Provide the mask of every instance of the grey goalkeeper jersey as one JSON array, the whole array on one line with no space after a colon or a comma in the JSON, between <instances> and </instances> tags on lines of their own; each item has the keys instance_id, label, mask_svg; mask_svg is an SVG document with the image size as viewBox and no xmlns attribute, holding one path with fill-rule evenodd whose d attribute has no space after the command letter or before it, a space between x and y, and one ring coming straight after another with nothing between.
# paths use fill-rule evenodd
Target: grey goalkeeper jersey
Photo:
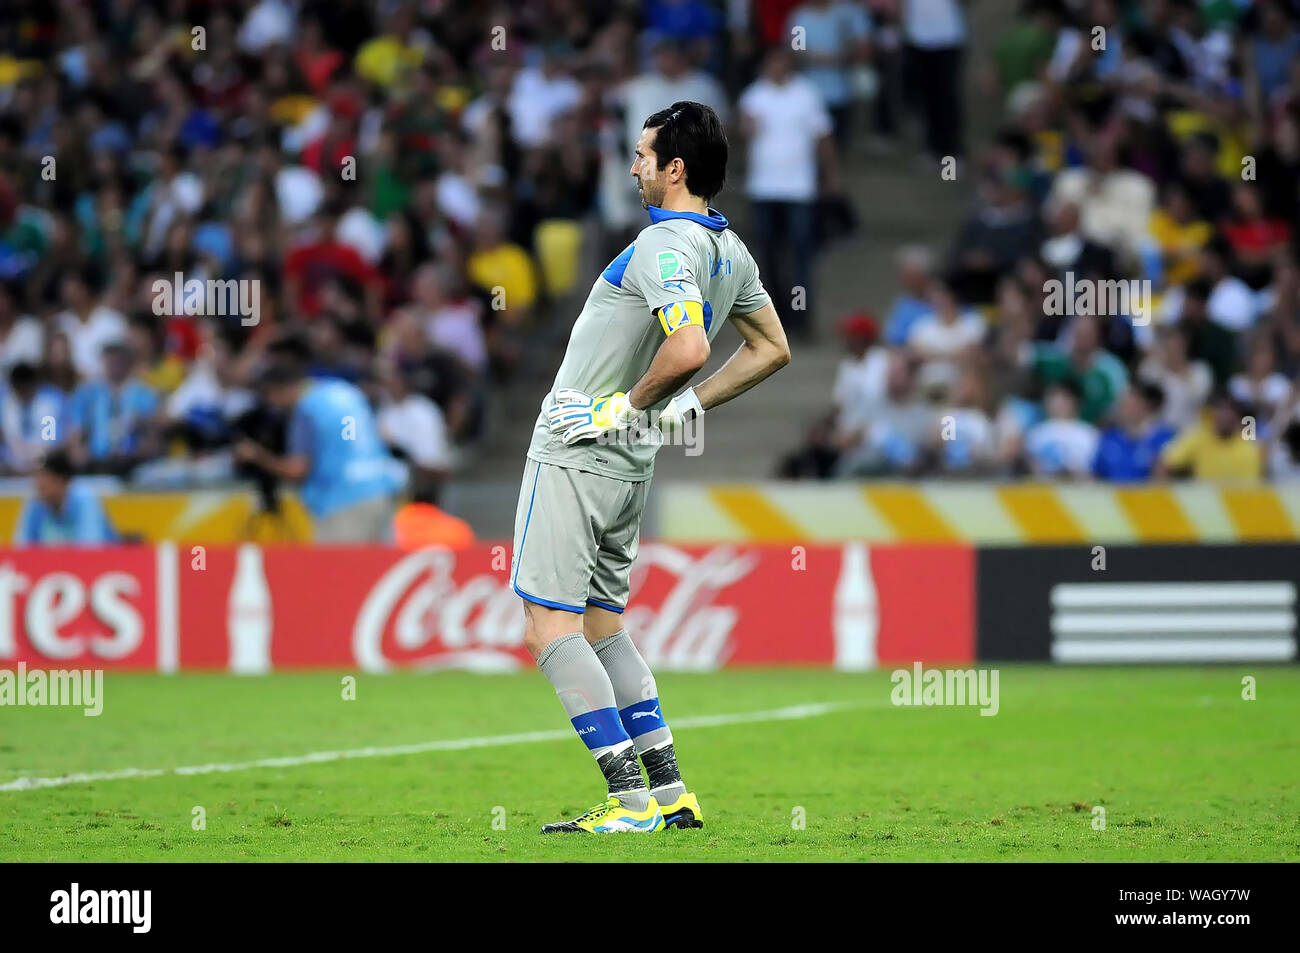
<instances>
[{"instance_id":1,"label":"grey goalkeeper jersey","mask_svg":"<svg viewBox=\"0 0 1300 953\"><path fill-rule=\"evenodd\" d=\"M706 335L712 341L731 312L743 314L758 310L770 300L760 281L756 262L720 213L710 208L708 215L649 208L652 223L598 276L572 329L566 353L551 390L543 400L528 453L532 459L634 482L650 479L660 442L657 429L605 436L566 447L548 428L546 416L558 388L575 388L598 398L630 390L648 369L675 316L685 313L684 306L674 309L671 305L695 301L702 306ZM647 409L659 411L672 396ZM657 313L666 307L669 325Z\"/></svg>"}]
</instances>

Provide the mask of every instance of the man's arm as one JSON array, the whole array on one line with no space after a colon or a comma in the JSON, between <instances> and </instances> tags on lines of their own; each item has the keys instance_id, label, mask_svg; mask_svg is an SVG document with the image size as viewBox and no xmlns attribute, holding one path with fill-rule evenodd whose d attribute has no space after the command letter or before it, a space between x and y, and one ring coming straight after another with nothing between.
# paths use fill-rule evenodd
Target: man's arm
<instances>
[{"instance_id":1,"label":"man's arm","mask_svg":"<svg viewBox=\"0 0 1300 953\"><path fill-rule=\"evenodd\" d=\"M787 339L774 306L769 302L756 311L745 314L732 314L730 318L743 338L743 343L721 368L693 390L704 410L720 405L742 394L790 362L791 354Z\"/></svg>"},{"instance_id":2,"label":"man's arm","mask_svg":"<svg viewBox=\"0 0 1300 953\"><path fill-rule=\"evenodd\" d=\"M284 456L278 456L258 443L245 439L236 444L233 449L236 460L253 465L276 477L297 483L304 481L312 469L309 456L291 453Z\"/></svg>"},{"instance_id":3,"label":"man's arm","mask_svg":"<svg viewBox=\"0 0 1300 953\"><path fill-rule=\"evenodd\" d=\"M703 327L691 324L676 330L665 338L646 372L628 393L629 402L638 411L651 406L672 394L689 380L706 362L710 353L709 341Z\"/></svg>"}]
</instances>

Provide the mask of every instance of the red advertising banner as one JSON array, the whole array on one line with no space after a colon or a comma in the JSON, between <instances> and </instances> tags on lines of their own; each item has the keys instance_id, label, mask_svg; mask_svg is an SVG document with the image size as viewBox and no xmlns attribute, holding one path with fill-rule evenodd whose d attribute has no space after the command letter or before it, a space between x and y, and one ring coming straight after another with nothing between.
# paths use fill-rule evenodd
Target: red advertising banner
<instances>
[{"instance_id":1,"label":"red advertising banner","mask_svg":"<svg viewBox=\"0 0 1300 953\"><path fill-rule=\"evenodd\" d=\"M436 549L407 553L384 547L175 547L166 543L154 549L0 551L0 665L228 670L245 674L299 668L508 670L533 663L522 646L523 612L509 582L509 546L486 544L455 552ZM648 541L641 546L625 621L650 665L688 671L747 665L803 665L861 669L883 664L970 662L974 654L974 552L966 546L867 546L861 543L803 547L760 545L683 546Z\"/></svg>"},{"instance_id":2,"label":"red advertising banner","mask_svg":"<svg viewBox=\"0 0 1300 953\"><path fill-rule=\"evenodd\" d=\"M154 547L123 547L110 549L41 549L0 551L0 665L8 667L24 662L30 667L86 667L110 669L149 669L158 667L157 562Z\"/></svg>"}]
</instances>

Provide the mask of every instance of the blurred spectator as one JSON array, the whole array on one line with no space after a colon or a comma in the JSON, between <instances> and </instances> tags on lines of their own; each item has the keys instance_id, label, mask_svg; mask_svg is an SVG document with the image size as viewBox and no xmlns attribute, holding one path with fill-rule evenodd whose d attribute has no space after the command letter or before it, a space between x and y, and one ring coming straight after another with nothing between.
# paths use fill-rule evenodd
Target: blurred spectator
<instances>
[{"instance_id":1,"label":"blurred spectator","mask_svg":"<svg viewBox=\"0 0 1300 953\"><path fill-rule=\"evenodd\" d=\"M1048 201L1048 209L1056 209L1067 202L1078 207L1081 235L1086 239L1119 251L1134 252L1140 248L1147 234L1149 220L1155 204L1155 191L1151 180L1141 173L1119 165L1118 126L1091 134L1085 144L1087 165L1062 171L1055 180Z\"/></svg>"},{"instance_id":2,"label":"blurred spectator","mask_svg":"<svg viewBox=\"0 0 1300 953\"><path fill-rule=\"evenodd\" d=\"M0 372L8 373L18 363L36 365L41 362L44 348L44 335L41 321L29 315L22 315L18 312L13 293L4 283L0 281Z\"/></svg>"},{"instance_id":3,"label":"blurred spectator","mask_svg":"<svg viewBox=\"0 0 1300 953\"><path fill-rule=\"evenodd\" d=\"M951 286L943 281L932 281L929 291L930 312L914 322L908 337L908 348L921 363L918 382L921 389L944 391L955 381L958 373L958 361L965 351L981 343L985 332L985 320L971 309L963 309Z\"/></svg>"},{"instance_id":4,"label":"blurred spectator","mask_svg":"<svg viewBox=\"0 0 1300 953\"><path fill-rule=\"evenodd\" d=\"M1260 106L1267 110L1287 87L1291 68L1300 60L1300 35L1293 21L1295 14L1294 8L1289 12L1280 0L1260 0L1257 6L1260 28L1259 34L1254 40L1252 49L1254 93Z\"/></svg>"},{"instance_id":5,"label":"blurred spectator","mask_svg":"<svg viewBox=\"0 0 1300 953\"><path fill-rule=\"evenodd\" d=\"M886 320L884 339L891 348L906 345L913 325L920 319L931 313L932 307L928 300L929 285L932 277L933 262L931 252L923 246L909 245L900 248L895 257L895 268L900 290L891 307Z\"/></svg>"},{"instance_id":6,"label":"blurred spectator","mask_svg":"<svg viewBox=\"0 0 1300 953\"><path fill-rule=\"evenodd\" d=\"M107 517L97 496L73 479L74 468L67 454L56 449L46 456L33 477L35 495L26 501L19 516L14 541L15 546L57 546L62 545L101 546L119 542L119 537Z\"/></svg>"},{"instance_id":7,"label":"blurred spectator","mask_svg":"<svg viewBox=\"0 0 1300 953\"><path fill-rule=\"evenodd\" d=\"M975 210L964 222L951 249L949 273L952 281L961 291L965 301L984 303L992 300L998 276L1009 270L1025 255L1031 252L1040 240L1041 224L1035 208L1028 200L1026 177L1017 174L992 171L985 175L979 186L982 193Z\"/></svg>"},{"instance_id":8,"label":"blurred spectator","mask_svg":"<svg viewBox=\"0 0 1300 953\"><path fill-rule=\"evenodd\" d=\"M986 410L987 398L983 377L975 368L967 368L959 376L952 389L949 403L939 413L933 449L937 452L937 464L942 471L950 475L977 476L986 472L994 465L997 455L997 438L995 426Z\"/></svg>"},{"instance_id":9,"label":"blurred spectator","mask_svg":"<svg viewBox=\"0 0 1300 953\"><path fill-rule=\"evenodd\" d=\"M57 327L66 337L71 347L72 359L78 373L87 378L99 376L104 348L108 345L125 341L127 334L127 324L123 315L115 309L96 303L93 287L94 278L88 269L67 274L63 282L63 302L66 308L57 318Z\"/></svg>"},{"instance_id":10,"label":"blurred spectator","mask_svg":"<svg viewBox=\"0 0 1300 953\"><path fill-rule=\"evenodd\" d=\"M1097 428L1080 418L1081 387L1075 380L1063 380L1054 383L1048 388L1045 399L1047 419L1029 428L1025 436L1025 451L1031 472L1039 476L1084 478L1091 474L1099 443Z\"/></svg>"},{"instance_id":11,"label":"blurred spectator","mask_svg":"<svg viewBox=\"0 0 1300 953\"><path fill-rule=\"evenodd\" d=\"M580 85L565 69L565 61L572 57L573 50L565 42L557 41L543 50L540 65L520 70L516 75L508 104L511 130L516 144L524 148L534 148L546 144L552 135L554 122L559 116L579 105L582 93Z\"/></svg>"},{"instance_id":12,"label":"blurred spectator","mask_svg":"<svg viewBox=\"0 0 1300 953\"><path fill-rule=\"evenodd\" d=\"M505 213L500 208L485 208L481 214L475 230L474 245L467 262L467 273L472 283L486 296L490 297L494 307L508 324L518 326L527 323L538 296L537 278L533 262L525 249L507 238Z\"/></svg>"},{"instance_id":13,"label":"blurred spectator","mask_svg":"<svg viewBox=\"0 0 1300 953\"><path fill-rule=\"evenodd\" d=\"M635 143L639 137L645 118L678 101L696 101L712 107L725 124L729 119L730 103L719 81L705 71L693 68L691 59L681 45L673 40L663 39L655 44L653 52L653 68L632 78L622 87L621 94L624 116L623 143Z\"/></svg>"},{"instance_id":14,"label":"blurred spectator","mask_svg":"<svg viewBox=\"0 0 1300 953\"><path fill-rule=\"evenodd\" d=\"M834 154L831 142L832 122L815 85L794 72L790 51L779 46L768 53L761 78L746 89L739 100L742 131L749 143L747 193L753 205L758 258L765 285L779 303L791 296L795 304L788 308L779 304L785 325L794 333L807 338L811 333L815 302L812 265L816 236L816 205L819 183L819 157L823 167L822 186L834 191ZM783 251L788 250L793 263L786 268Z\"/></svg>"},{"instance_id":15,"label":"blurred spectator","mask_svg":"<svg viewBox=\"0 0 1300 953\"><path fill-rule=\"evenodd\" d=\"M394 508L393 496L403 481L379 434L376 421L364 394L351 383L335 379L309 380L293 362L285 361L270 366L263 380L269 405L289 419L286 450L283 456L248 439L235 445L236 459L275 476L300 485L299 494L313 519L314 539L318 543L379 542L390 538Z\"/></svg>"},{"instance_id":16,"label":"blurred spectator","mask_svg":"<svg viewBox=\"0 0 1300 953\"><path fill-rule=\"evenodd\" d=\"M37 368L30 363L17 363L9 371L8 389L0 399L0 434L3 438L3 454L0 464L7 473L25 475L32 472L45 454L64 443L67 426L64 395L55 388L42 382Z\"/></svg>"},{"instance_id":17,"label":"blurred spectator","mask_svg":"<svg viewBox=\"0 0 1300 953\"><path fill-rule=\"evenodd\" d=\"M1162 419L1175 430L1180 430L1194 422L1213 388L1213 374L1203 361L1194 361L1189 358L1188 338L1186 332L1176 326L1164 325L1157 330L1157 345L1138 368L1138 376L1142 381L1159 388L1164 397Z\"/></svg>"},{"instance_id":18,"label":"blurred spectator","mask_svg":"<svg viewBox=\"0 0 1300 953\"><path fill-rule=\"evenodd\" d=\"M454 465L454 453L441 409L425 394L412 374L391 366L382 378L383 401L376 417L379 433L383 441L396 456L409 462L412 468L411 480L413 486L440 485Z\"/></svg>"},{"instance_id":19,"label":"blurred spectator","mask_svg":"<svg viewBox=\"0 0 1300 953\"><path fill-rule=\"evenodd\" d=\"M854 67L867 62L872 24L863 5L847 0L807 0L790 13L786 33L792 36L795 28L802 28L803 48L800 52L800 61L806 64L802 73L817 89L830 115L837 140L844 143L848 134Z\"/></svg>"},{"instance_id":20,"label":"blurred spectator","mask_svg":"<svg viewBox=\"0 0 1300 953\"><path fill-rule=\"evenodd\" d=\"M1174 428L1163 422L1159 415L1164 396L1159 387L1153 384L1138 384L1127 387L1119 401L1116 423L1102 433L1093 465L1093 473L1099 479L1111 482L1140 482L1149 479L1155 468L1163 448L1175 435Z\"/></svg>"},{"instance_id":21,"label":"blurred spectator","mask_svg":"<svg viewBox=\"0 0 1300 953\"><path fill-rule=\"evenodd\" d=\"M1290 396L1291 385L1287 378L1276 371L1275 352L1271 342L1259 337L1250 351L1244 369L1232 377L1228 384L1228 393L1241 405L1253 408L1260 420L1269 420Z\"/></svg>"},{"instance_id":22,"label":"blurred spectator","mask_svg":"<svg viewBox=\"0 0 1300 953\"><path fill-rule=\"evenodd\" d=\"M433 547L440 547L455 550L467 548L475 543L475 534L468 523L441 509L436 504L436 495L430 490L415 492L411 501L400 508L395 516L393 530L394 543L401 549L409 551Z\"/></svg>"},{"instance_id":23,"label":"blurred spectator","mask_svg":"<svg viewBox=\"0 0 1300 953\"><path fill-rule=\"evenodd\" d=\"M203 341L199 355L178 387L167 397L164 406L164 417L168 431L181 437L191 452L201 453L229 445L234 437L235 422L254 408L255 394L243 385L235 355L229 342L211 322L204 322Z\"/></svg>"},{"instance_id":24,"label":"blurred spectator","mask_svg":"<svg viewBox=\"0 0 1300 953\"><path fill-rule=\"evenodd\" d=\"M1245 437L1244 425L1247 409L1225 394L1218 394L1211 404L1211 416L1208 422L1187 427L1165 450L1157 470L1159 476L1190 476L1198 480L1229 481L1256 481L1262 476L1263 458L1260 442Z\"/></svg>"},{"instance_id":25,"label":"blurred spectator","mask_svg":"<svg viewBox=\"0 0 1300 953\"><path fill-rule=\"evenodd\" d=\"M1047 384L1067 383L1081 402L1080 408L1082 419L1092 424L1102 419L1110 410L1113 403L1126 384L1128 375L1122 362L1100 346L1100 329L1095 317L1085 315L1074 318L1069 325L1066 344L1038 344L1034 350L1034 369L1039 378Z\"/></svg>"},{"instance_id":26,"label":"blurred spectator","mask_svg":"<svg viewBox=\"0 0 1300 953\"><path fill-rule=\"evenodd\" d=\"M157 394L138 377L136 355L128 343L114 342L104 347L102 356L103 374L79 387L69 403L70 452L75 462L91 471L124 476L156 452L157 436L155 417L159 403Z\"/></svg>"},{"instance_id":27,"label":"blurred spectator","mask_svg":"<svg viewBox=\"0 0 1300 953\"><path fill-rule=\"evenodd\" d=\"M905 40L905 64L906 88L917 103L924 122L927 155L935 162L947 157L961 157L964 153L964 119L962 107L962 80L967 32L965 16L960 0L901 0L903 33Z\"/></svg>"},{"instance_id":28,"label":"blurred spectator","mask_svg":"<svg viewBox=\"0 0 1300 953\"><path fill-rule=\"evenodd\" d=\"M843 417L836 439L843 452L837 471L843 475L878 475L888 473L915 474L926 465L925 451L933 431L934 409L920 398L917 392L914 361L904 351L890 352L885 396L877 405L852 408Z\"/></svg>"}]
</instances>

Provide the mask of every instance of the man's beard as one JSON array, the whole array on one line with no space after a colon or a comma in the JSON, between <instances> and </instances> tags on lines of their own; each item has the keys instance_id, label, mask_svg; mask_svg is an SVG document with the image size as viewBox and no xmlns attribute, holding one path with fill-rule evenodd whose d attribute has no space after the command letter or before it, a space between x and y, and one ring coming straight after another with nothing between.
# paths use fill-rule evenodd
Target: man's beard
<instances>
[{"instance_id":1,"label":"man's beard","mask_svg":"<svg viewBox=\"0 0 1300 953\"><path fill-rule=\"evenodd\" d=\"M660 206L663 198L662 193L658 195L652 194L652 187L649 183L642 182L639 189L641 201L644 208L648 209L651 206Z\"/></svg>"}]
</instances>

